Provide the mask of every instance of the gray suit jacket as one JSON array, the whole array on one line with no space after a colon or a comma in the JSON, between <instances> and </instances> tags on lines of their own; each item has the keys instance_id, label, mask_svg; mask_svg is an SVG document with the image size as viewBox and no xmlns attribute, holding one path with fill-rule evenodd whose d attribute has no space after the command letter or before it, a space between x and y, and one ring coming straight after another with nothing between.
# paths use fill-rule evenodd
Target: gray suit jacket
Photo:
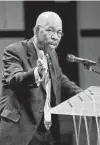
<instances>
[{"instance_id":1,"label":"gray suit jacket","mask_svg":"<svg viewBox=\"0 0 100 145\"><path fill-rule=\"evenodd\" d=\"M33 44L32 39L28 40L30 41L25 40L20 42L9 45L4 51L3 60L3 65L2 88L2 93L0 97L0 114L1 118L0 129L0 145L28 145L28 144L35 132L40 122L42 117L46 94L45 90L41 84L40 87L37 87L34 76L34 68L36 67L37 55L35 48ZM49 63L49 59L48 57L48 62L50 73L52 84L52 97L55 98L55 105L59 104L61 101L61 88L65 88L68 91L73 95L79 92L80 92L80 88L70 81L66 76L62 74L61 69L59 66L56 54L54 51L53 55L54 57L53 62Z\"/></svg>"}]
</instances>

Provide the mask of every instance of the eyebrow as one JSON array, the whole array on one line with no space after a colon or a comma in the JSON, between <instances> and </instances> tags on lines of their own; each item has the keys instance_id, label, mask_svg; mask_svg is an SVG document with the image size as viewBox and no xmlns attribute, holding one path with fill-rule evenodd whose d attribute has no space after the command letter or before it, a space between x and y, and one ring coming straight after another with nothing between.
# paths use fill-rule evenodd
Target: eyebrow
<instances>
[{"instance_id":1,"label":"eyebrow","mask_svg":"<svg viewBox=\"0 0 100 145\"><path fill-rule=\"evenodd\" d=\"M54 27L52 26L47 27L50 28L54 29ZM61 29L57 30L62 32L62 30Z\"/></svg>"}]
</instances>

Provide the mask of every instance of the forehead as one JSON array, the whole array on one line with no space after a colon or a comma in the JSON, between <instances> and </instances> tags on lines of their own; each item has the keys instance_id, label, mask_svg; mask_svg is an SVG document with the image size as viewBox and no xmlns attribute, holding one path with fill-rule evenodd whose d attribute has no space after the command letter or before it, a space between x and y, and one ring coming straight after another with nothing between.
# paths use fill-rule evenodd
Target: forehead
<instances>
[{"instance_id":1,"label":"forehead","mask_svg":"<svg viewBox=\"0 0 100 145\"><path fill-rule=\"evenodd\" d=\"M45 26L48 27L52 27L56 29L62 30L62 22L60 18L54 17L50 17L47 19L46 19L45 23L46 21Z\"/></svg>"}]
</instances>

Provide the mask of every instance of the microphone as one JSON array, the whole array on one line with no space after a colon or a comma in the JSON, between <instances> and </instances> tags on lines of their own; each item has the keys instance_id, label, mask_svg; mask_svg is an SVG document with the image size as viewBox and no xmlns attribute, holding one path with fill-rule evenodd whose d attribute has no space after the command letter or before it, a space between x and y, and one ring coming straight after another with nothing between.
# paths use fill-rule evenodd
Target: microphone
<instances>
[{"instance_id":1,"label":"microphone","mask_svg":"<svg viewBox=\"0 0 100 145\"><path fill-rule=\"evenodd\" d=\"M71 54L68 54L67 56L67 60L70 62L77 62L90 65L96 65L97 67L97 62L91 60L78 57L75 56Z\"/></svg>"}]
</instances>

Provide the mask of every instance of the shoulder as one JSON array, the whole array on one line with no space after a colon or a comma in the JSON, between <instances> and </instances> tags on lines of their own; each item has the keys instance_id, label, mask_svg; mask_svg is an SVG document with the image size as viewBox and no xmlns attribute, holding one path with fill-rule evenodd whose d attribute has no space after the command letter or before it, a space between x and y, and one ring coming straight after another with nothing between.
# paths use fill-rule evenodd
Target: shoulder
<instances>
[{"instance_id":1,"label":"shoulder","mask_svg":"<svg viewBox=\"0 0 100 145\"><path fill-rule=\"evenodd\" d=\"M13 43L9 45L5 48L5 51L18 51L16 52L21 51L22 51L25 46L25 45L27 42L27 40L23 40L15 43Z\"/></svg>"},{"instance_id":2,"label":"shoulder","mask_svg":"<svg viewBox=\"0 0 100 145\"><path fill-rule=\"evenodd\" d=\"M28 40L24 40L14 43L11 44L7 46L4 50L4 56L6 54L7 56L7 54L19 56L20 57L25 55L26 53L26 49L25 48L27 41Z\"/></svg>"}]
</instances>

